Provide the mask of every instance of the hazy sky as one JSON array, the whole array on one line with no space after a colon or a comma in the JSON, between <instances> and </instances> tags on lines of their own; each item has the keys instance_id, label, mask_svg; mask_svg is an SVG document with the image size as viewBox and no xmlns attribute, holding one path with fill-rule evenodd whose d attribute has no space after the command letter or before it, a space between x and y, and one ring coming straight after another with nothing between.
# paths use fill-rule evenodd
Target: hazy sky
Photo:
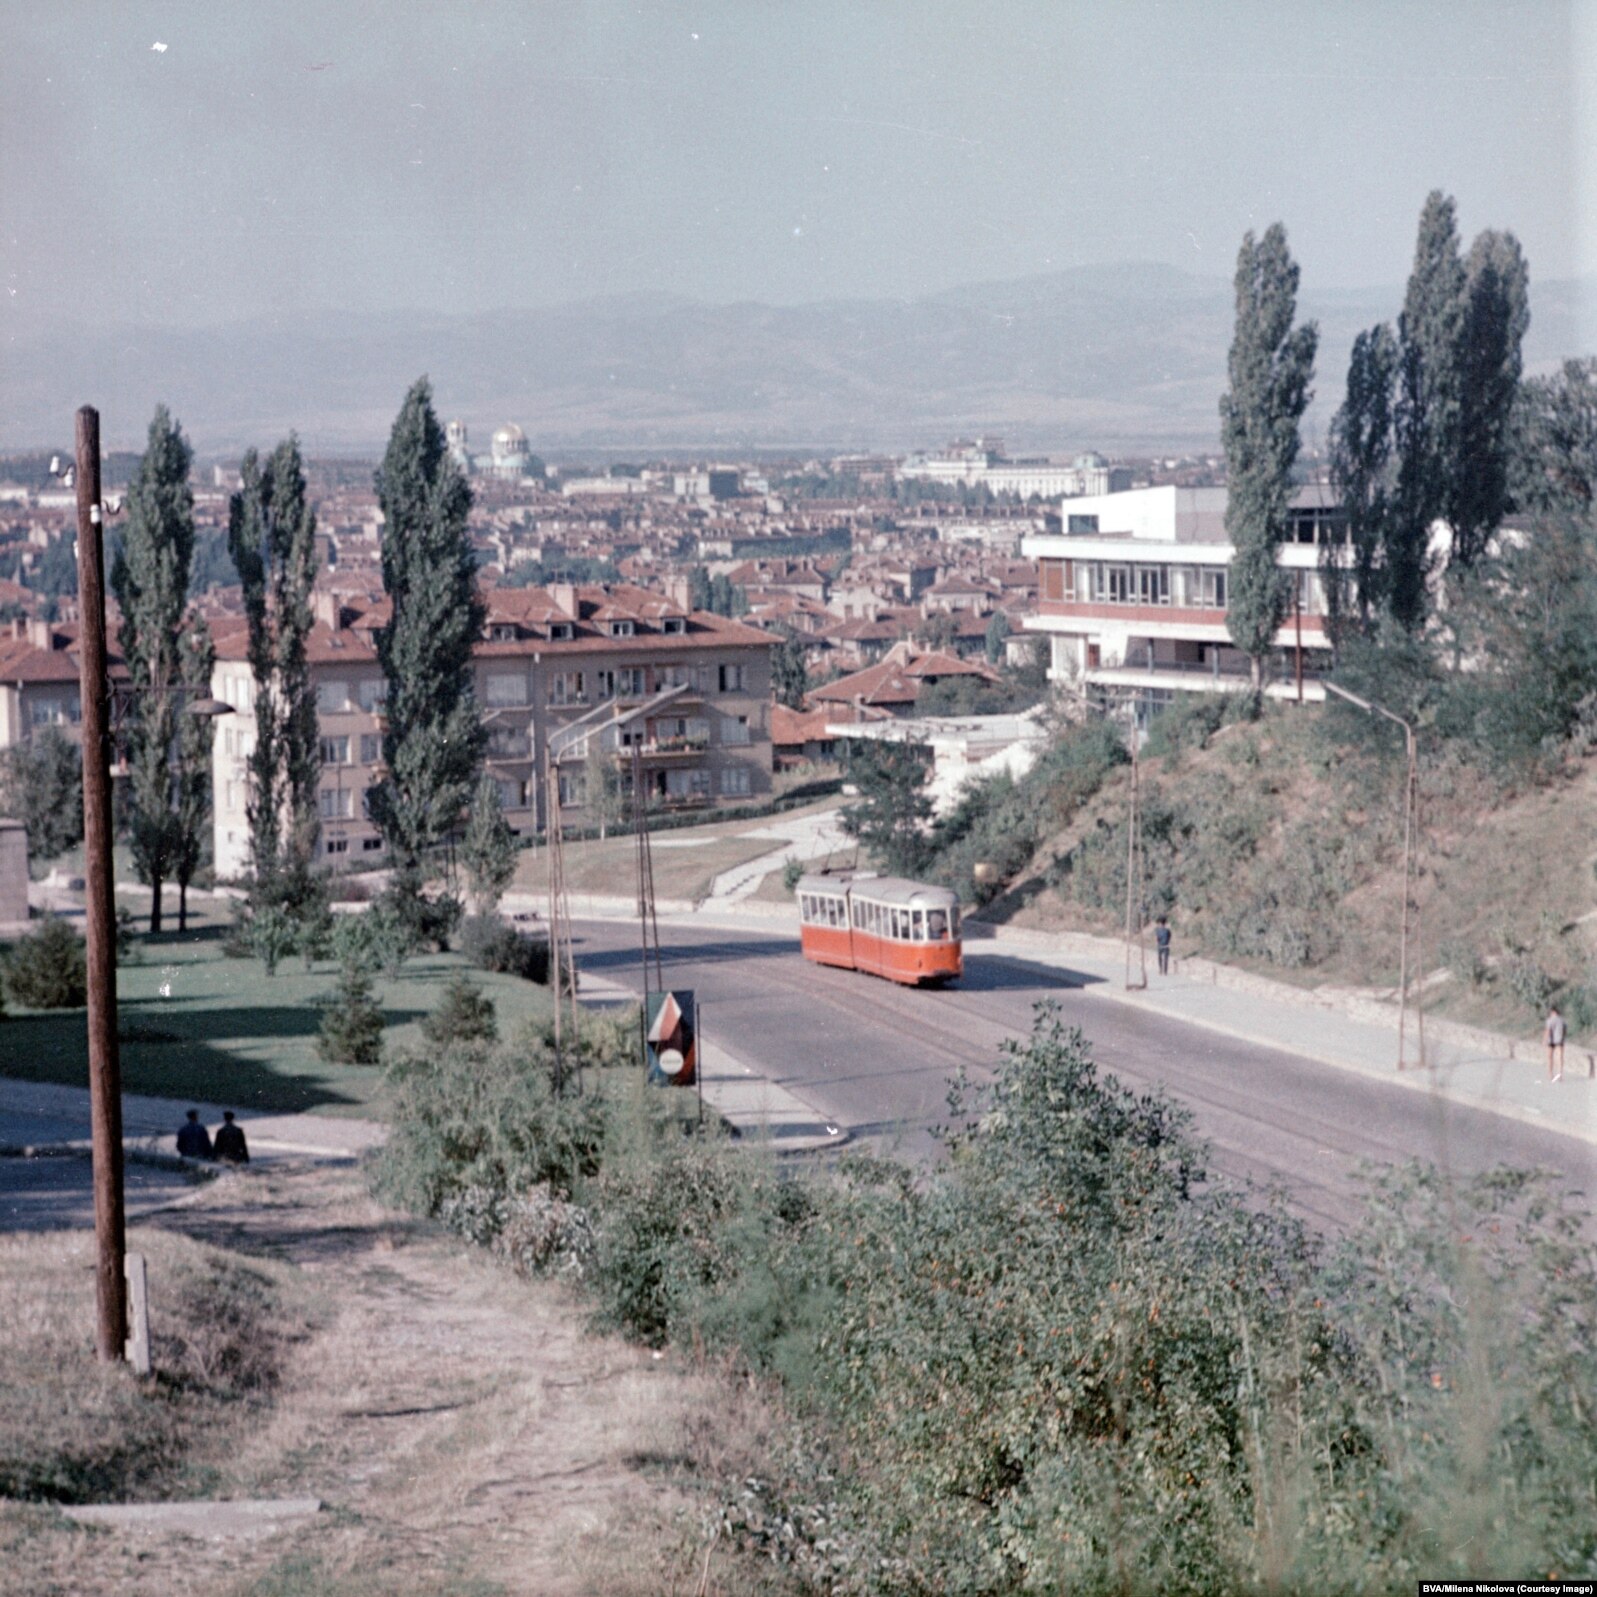
<instances>
[{"instance_id":1,"label":"hazy sky","mask_svg":"<svg viewBox=\"0 0 1597 1597\"><path fill-rule=\"evenodd\" d=\"M791 0L491 3L486 0L199 0L0 0L0 266L9 336L69 319L195 324L297 309L485 310L636 291L786 302L842 296L910 296L1080 264L1145 259L1226 275L1244 229L1284 220L1307 287L1399 283L1407 272L1418 208L1432 186L1455 194L1466 238L1485 225L1512 228L1541 279L1597 271L1597 206L1585 151L1597 155L1597 0L1331 0L1090 0Z\"/></svg>"}]
</instances>

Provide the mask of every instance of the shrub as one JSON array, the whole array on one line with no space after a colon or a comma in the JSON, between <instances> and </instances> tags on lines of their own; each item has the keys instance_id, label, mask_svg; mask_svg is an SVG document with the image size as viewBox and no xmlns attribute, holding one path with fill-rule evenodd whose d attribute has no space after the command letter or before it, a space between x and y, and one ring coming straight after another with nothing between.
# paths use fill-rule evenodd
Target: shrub
<instances>
[{"instance_id":1,"label":"shrub","mask_svg":"<svg viewBox=\"0 0 1597 1597\"><path fill-rule=\"evenodd\" d=\"M86 1003L86 958L84 941L65 920L50 916L11 949L5 960L5 988L12 1001L25 1008L58 1009L81 1007Z\"/></svg>"},{"instance_id":2,"label":"shrub","mask_svg":"<svg viewBox=\"0 0 1597 1597\"><path fill-rule=\"evenodd\" d=\"M379 899L365 911L334 916L328 950L343 966L362 969L369 974L380 971L391 978L398 975L404 960L416 951L417 946L411 932L390 903Z\"/></svg>"},{"instance_id":3,"label":"shrub","mask_svg":"<svg viewBox=\"0 0 1597 1597\"><path fill-rule=\"evenodd\" d=\"M789 860L784 864L781 877L783 888L790 893L795 893L799 882L806 871L806 863L802 860L794 858Z\"/></svg>"},{"instance_id":4,"label":"shrub","mask_svg":"<svg viewBox=\"0 0 1597 1597\"><path fill-rule=\"evenodd\" d=\"M356 966L344 966L338 985L326 1005L316 1045L318 1054L326 1063L356 1066L378 1066L382 1061L383 1014L372 997L371 978L366 971Z\"/></svg>"},{"instance_id":5,"label":"shrub","mask_svg":"<svg viewBox=\"0 0 1597 1597\"><path fill-rule=\"evenodd\" d=\"M481 969L493 973L510 974L545 985L549 979L549 946L547 938L522 932L500 920L497 916L473 916L463 921L460 940L460 951Z\"/></svg>"},{"instance_id":6,"label":"shrub","mask_svg":"<svg viewBox=\"0 0 1597 1597\"><path fill-rule=\"evenodd\" d=\"M267 903L256 908L249 917L247 933L251 952L263 961L267 976L273 976L279 963L299 946L299 927L291 911L283 905Z\"/></svg>"},{"instance_id":7,"label":"shrub","mask_svg":"<svg viewBox=\"0 0 1597 1597\"><path fill-rule=\"evenodd\" d=\"M438 1005L421 1023L421 1029L429 1041L440 1046L450 1043L492 1042L498 1036L494 1003L465 976L456 974L447 982Z\"/></svg>"}]
</instances>

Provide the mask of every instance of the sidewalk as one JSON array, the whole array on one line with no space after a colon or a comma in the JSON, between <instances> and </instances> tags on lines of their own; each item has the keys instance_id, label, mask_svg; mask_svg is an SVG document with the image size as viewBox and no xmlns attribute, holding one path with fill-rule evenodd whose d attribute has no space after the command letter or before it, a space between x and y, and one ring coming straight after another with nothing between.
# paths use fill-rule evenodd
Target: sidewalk
<instances>
[{"instance_id":1,"label":"sidewalk","mask_svg":"<svg viewBox=\"0 0 1597 1597\"><path fill-rule=\"evenodd\" d=\"M90 1146L89 1092L83 1088L0 1079L0 1151L86 1149ZM381 1142L386 1129L376 1121L305 1114L263 1114L240 1109L235 1116L246 1131L252 1162L267 1162L283 1156L306 1156L339 1161L354 1160ZM223 1105L123 1094L124 1147L129 1153L175 1155L175 1134L189 1108L198 1109L202 1121L213 1131L222 1119Z\"/></svg>"}]
</instances>

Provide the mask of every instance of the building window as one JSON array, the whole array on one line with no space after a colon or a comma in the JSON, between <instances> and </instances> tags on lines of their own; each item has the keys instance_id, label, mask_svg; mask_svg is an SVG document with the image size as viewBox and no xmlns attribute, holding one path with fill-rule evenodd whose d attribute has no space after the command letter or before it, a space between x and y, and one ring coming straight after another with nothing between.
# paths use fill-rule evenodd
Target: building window
<instances>
[{"instance_id":1,"label":"building window","mask_svg":"<svg viewBox=\"0 0 1597 1597\"><path fill-rule=\"evenodd\" d=\"M750 743L750 730L747 716L721 717L721 742L727 746L744 746Z\"/></svg>"},{"instance_id":2,"label":"building window","mask_svg":"<svg viewBox=\"0 0 1597 1597\"><path fill-rule=\"evenodd\" d=\"M325 842L325 851L328 855L343 854L348 851L348 840L343 838L328 838Z\"/></svg>"},{"instance_id":3,"label":"building window","mask_svg":"<svg viewBox=\"0 0 1597 1597\"><path fill-rule=\"evenodd\" d=\"M350 708L349 685L346 681L324 681L317 686L317 709L324 713L334 713L346 711Z\"/></svg>"},{"instance_id":4,"label":"building window","mask_svg":"<svg viewBox=\"0 0 1597 1597\"><path fill-rule=\"evenodd\" d=\"M363 851L370 852L380 851L384 845L381 837L368 837L362 840Z\"/></svg>"},{"instance_id":5,"label":"building window","mask_svg":"<svg viewBox=\"0 0 1597 1597\"><path fill-rule=\"evenodd\" d=\"M550 685L549 701L551 705L562 706L582 703L585 699L585 677L582 671L554 672Z\"/></svg>"},{"instance_id":6,"label":"building window","mask_svg":"<svg viewBox=\"0 0 1597 1597\"><path fill-rule=\"evenodd\" d=\"M685 617L668 616L662 619L662 630L665 634L676 635L685 634L687 629Z\"/></svg>"},{"instance_id":7,"label":"building window","mask_svg":"<svg viewBox=\"0 0 1597 1597\"><path fill-rule=\"evenodd\" d=\"M550 639L556 641L570 641L573 637L573 625L569 622L555 622L550 625Z\"/></svg>"},{"instance_id":8,"label":"building window","mask_svg":"<svg viewBox=\"0 0 1597 1597\"><path fill-rule=\"evenodd\" d=\"M1040 588L1041 596L1044 600L1061 601L1065 600L1065 571L1068 563L1060 560L1045 559L1040 562Z\"/></svg>"},{"instance_id":9,"label":"building window","mask_svg":"<svg viewBox=\"0 0 1597 1597\"><path fill-rule=\"evenodd\" d=\"M325 820L350 818L353 813L353 790L345 788L325 788L320 791L319 798L320 816Z\"/></svg>"},{"instance_id":10,"label":"building window","mask_svg":"<svg viewBox=\"0 0 1597 1597\"><path fill-rule=\"evenodd\" d=\"M486 704L493 707L522 706L527 702L526 679L522 672L510 673L493 673L486 676L485 689Z\"/></svg>"},{"instance_id":11,"label":"building window","mask_svg":"<svg viewBox=\"0 0 1597 1597\"><path fill-rule=\"evenodd\" d=\"M745 668L740 664L721 664L718 669L718 688L723 693L745 691Z\"/></svg>"},{"instance_id":12,"label":"building window","mask_svg":"<svg viewBox=\"0 0 1597 1597\"><path fill-rule=\"evenodd\" d=\"M490 640L502 642L515 641L518 635L518 630L514 624L496 623L490 629Z\"/></svg>"},{"instance_id":13,"label":"building window","mask_svg":"<svg viewBox=\"0 0 1597 1597\"><path fill-rule=\"evenodd\" d=\"M583 807L587 800L587 789L586 772L579 770L561 770L558 775L559 802L564 807Z\"/></svg>"},{"instance_id":14,"label":"building window","mask_svg":"<svg viewBox=\"0 0 1597 1597\"><path fill-rule=\"evenodd\" d=\"M348 736L323 737L320 743L321 763L325 766L349 765L351 740Z\"/></svg>"},{"instance_id":15,"label":"building window","mask_svg":"<svg viewBox=\"0 0 1597 1597\"><path fill-rule=\"evenodd\" d=\"M1110 565L1105 568L1107 602L1112 603L1127 604L1133 602L1132 575L1131 569L1124 565Z\"/></svg>"},{"instance_id":16,"label":"building window","mask_svg":"<svg viewBox=\"0 0 1597 1597\"><path fill-rule=\"evenodd\" d=\"M1170 603L1169 568L1165 566L1144 566L1136 568L1138 602L1145 606L1166 606Z\"/></svg>"},{"instance_id":17,"label":"building window","mask_svg":"<svg viewBox=\"0 0 1597 1597\"><path fill-rule=\"evenodd\" d=\"M629 637L635 635L635 624L630 618L611 621L609 629L611 637Z\"/></svg>"},{"instance_id":18,"label":"building window","mask_svg":"<svg viewBox=\"0 0 1597 1597\"><path fill-rule=\"evenodd\" d=\"M647 692L647 672L645 667L638 666L619 669L617 673L617 696L632 697L643 697Z\"/></svg>"},{"instance_id":19,"label":"building window","mask_svg":"<svg viewBox=\"0 0 1597 1597\"><path fill-rule=\"evenodd\" d=\"M751 790L749 769L744 766L734 766L723 769L720 776L721 792L723 796L748 796Z\"/></svg>"},{"instance_id":20,"label":"building window","mask_svg":"<svg viewBox=\"0 0 1597 1597\"><path fill-rule=\"evenodd\" d=\"M382 740L380 735L367 733L360 736L360 762L367 765L378 764L382 758Z\"/></svg>"},{"instance_id":21,"label":"building window","mask_svg":"<svg viewBox=\"0 0 1597 1597\"><path fill-rule=\"evenodd\" d=\"M1200 606L1205 608L1224 609L1227 602L1226 573L1225 569L1205 569L1200 572L1197 601Z\"/></svg>"},{"instance_id":22,"label":"building window","mask_svg":"<svg viewBox=\"0 0 1597 1597\"><path fill-rule=\"evenodd\" d=\"M379 677L360 681L358 685L358 701L362 709L369 711L376 711L385 703L387 694L387 683L385 678Z\"/></svg>"},{"instance_id":23,"label":"building window","mask_svg":"<svg viewBox=\"0 0 1597 1597\"><path fill-rule=\"evenodd\" d=\"M668 797L680 799L695 797L708 797L710 793L710 773L702 769L688 770L671 770L666 773L666 791Z\"/></svg>"}]
</instances>

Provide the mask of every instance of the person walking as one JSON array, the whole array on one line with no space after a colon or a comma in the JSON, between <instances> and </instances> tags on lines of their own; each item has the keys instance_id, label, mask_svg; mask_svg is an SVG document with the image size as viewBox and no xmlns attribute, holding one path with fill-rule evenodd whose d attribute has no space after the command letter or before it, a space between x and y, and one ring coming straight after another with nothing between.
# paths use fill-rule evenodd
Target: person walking
<instances>
[{"instance_id":1,"label":"person walking","mask_svg":"<svg viewBox=\"0 0 1597 1597\"><path fill-rule=\"evenodd\" d=\"M210 1136L204 1125L200 1123L198 1111L190 1108L186 1115L186 1122L178 1131L176 1141L177 1152L180 1156L208 1160L215 1156Z\"/></svg>"},{"instance_id":2,"label":"person walking","mask_svg":"<svg viewBox=\"0 0 1597 1597\"><path fill-rule=\"evenodd\" d=\"M214 1156L217 1160L234 1164L248 1164L250 1157L244 1130L235 1123L234 1111L224 1111L224 1124L219 1127L214 1139Z\"/></svg>"},{"instance_id":3,"label":"person walking","mask_svg":"<svg viewBox=\"0 0 1597 1597\"><path fill-rule=\"evenodd\" d=\"M1169 975L1169 969L1172 934L1166 917L1162 915L1157 918L1155 932L1156 949L1159 975Z\"/></svg>"},{"instance_id":4,"label":"person walking","mask_svg":"<svg viewBox=\"0 0 1597 1597\"><path fill-rule=\"evenodd\" d=\"M1551 1004L1543 1032L1547 1053L1548 1082L1554 1082L1562 1080L1567 1029L1565 1020L1556 1004Z\"/></svg>"}]
</instances>

